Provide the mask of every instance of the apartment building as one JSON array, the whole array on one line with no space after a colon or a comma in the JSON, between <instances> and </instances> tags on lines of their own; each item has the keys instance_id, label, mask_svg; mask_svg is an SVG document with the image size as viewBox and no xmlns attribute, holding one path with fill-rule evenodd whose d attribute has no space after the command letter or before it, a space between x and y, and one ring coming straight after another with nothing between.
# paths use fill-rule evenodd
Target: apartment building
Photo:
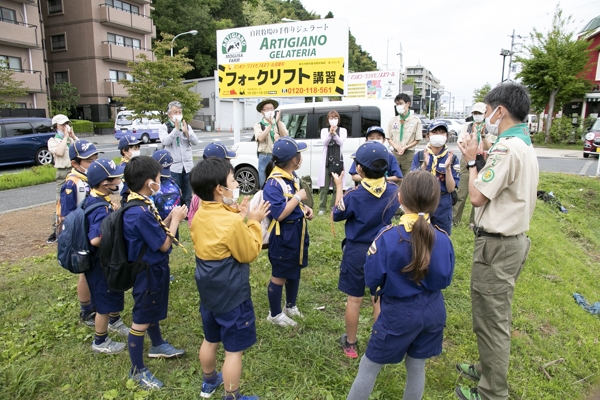
<instances>
[{"instance_id":1,"label":"apartment building","mask_svg":"<svg viewBox=\"0 0 600 400\"><path fill-rule=\"evenodd\" d=\"M2 114L2 116L25 116L32 115L43 116L35 113L27 114L35 109L39 111L48 109L46 78L43 45L43 31L38 8L38 0L0 0L0 59L5 62L5 66L13 71L13 80L22 81L28 95L16 99L18 110L12 110L10 114Z\"/></svg>"},{"instance_id":2,"label":"apartment building","mask_svg":"<svg viewBox=\"0 0 600 400\"><path fill-rule=\"evenodd\" d=\"M430 86L434 89L443 89L440 79L434 77L434 75L426 68L422 66L418 65L416 66L412 66L406 67L405 79L414 78L415 82L415 88L421 90L421 93L425 93L426 90L429 90Z\"/></svg>"},{"instance_id":3,"label":"apartment building","mask_svg":"<svg viewBox=\"0 0 600 400\"><path fill-rule=\"evenodd\" d=\"M88 120L99 121L107 121L114 117L117 105L114 97L126 97L127 93L118 80L132 79L126 62L135 60L138 54L144 54L152 60L151 41L156 35L156 29L150 16L151 0L40 0L40 11L44 24L49 87L56 83L69 82L78 89L81 97L78 108L78 117Z\"/></svg>"}]
</instances>

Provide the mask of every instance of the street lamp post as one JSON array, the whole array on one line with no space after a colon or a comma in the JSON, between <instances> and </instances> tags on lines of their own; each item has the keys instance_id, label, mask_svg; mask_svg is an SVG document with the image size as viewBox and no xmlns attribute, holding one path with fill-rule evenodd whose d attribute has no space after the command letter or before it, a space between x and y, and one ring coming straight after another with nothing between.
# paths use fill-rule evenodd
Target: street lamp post
<instances>
[{"instance_id":1,"label":"street lamp post","mask_svg":"<svg viewBox=\"0 0 600 400\"><path fill-rule=\"evenodd\" d=\"M172 58L173 56L173 48L175 39L180 36L188 34L195 35L197 35L198 31L196 30L192 30L187 32L181 33L177 35L171 40L170 55Z\"/></svg>"},{"instance_id":2,"label":"street lamp post","mask_svg":"<svg viewBox=\"0 0 600 400\"><path fill-rule=\"evenodd\" d=\"M504 82L504 77L505 61L506 57L511 55L512 52L510 50L502 49L500 55L503 56L503 62L502 73L502 77L501 82Z\"/></svg>"}]
</instances>

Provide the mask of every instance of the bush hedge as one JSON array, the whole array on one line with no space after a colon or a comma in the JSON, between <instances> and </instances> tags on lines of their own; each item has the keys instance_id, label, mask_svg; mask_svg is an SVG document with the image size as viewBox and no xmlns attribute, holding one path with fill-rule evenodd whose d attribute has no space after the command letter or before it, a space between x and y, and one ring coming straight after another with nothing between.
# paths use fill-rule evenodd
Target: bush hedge
<instances>
[{"instance_id":1,"label":"bush hedge","mask_svg":"<svg viewBox=\"0 0 600 400\"><path fill-rule=\"evenodd\" d=\"M93 133L94 126L93 122L85 120L71 120L74 133Z\"/></svg>"},{"instance_id":2,"label":"bush hedge","mask_svg":"<svg viewBox=\"0 0 600 400\"><path fill-rule=\"evenodd\" d=\"M114 127L114 122L108 121L110 122L94 122L93 125L94 129L113 129Z\"/></svg>"}]
</instances>

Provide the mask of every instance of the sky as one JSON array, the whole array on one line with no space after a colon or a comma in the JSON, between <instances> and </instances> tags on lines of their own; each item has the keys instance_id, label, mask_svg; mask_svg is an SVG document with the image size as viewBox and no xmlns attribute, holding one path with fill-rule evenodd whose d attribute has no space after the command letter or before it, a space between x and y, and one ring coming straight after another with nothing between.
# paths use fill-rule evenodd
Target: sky
<instances>
[{"instance_id":1,"label":"sky","mask_svg":"<svg viewBox=\"0 0 600 400\"><path fill-rule=\"evenodd\" d=\"M398 69L400 65L399 54L401 42L403 57L403 67L421 65L430 70L454 98L454 110L459 111L472 104L473 91L487 83L494 87L502 79L502 49L510 49L512 33L530 38L533 28L545 33L549 30L556 7L558 3L546 0L507 0L496 2L485 0L465 0L461 1L435 0L410 1L382 0L300 0L305 8L324 17L330 10L335 17L348 19L351 32L356 38L358 44L375 59L380 70L386 69L386 61L391 69ZM565 28L578 33L592 19L600 15L600 0L569 0L560 4L564 16L573 16L573 23ZM515 42L528 44L531 40L515 38ZM507 56L505 72L507 77L508 63Z\"/></svg>"}]
</instances>

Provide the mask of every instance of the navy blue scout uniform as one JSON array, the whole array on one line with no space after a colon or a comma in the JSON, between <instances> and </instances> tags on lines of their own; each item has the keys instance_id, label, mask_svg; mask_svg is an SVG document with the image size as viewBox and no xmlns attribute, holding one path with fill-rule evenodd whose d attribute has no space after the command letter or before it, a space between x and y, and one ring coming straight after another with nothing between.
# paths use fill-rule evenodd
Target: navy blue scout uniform
<instances>
[{"instance_id":1,"label":"navy blue scout uniform","mask_svg":"<svg viewBox=\"0 0 600 400\"><path fill-rule=\"evenodd\" d=\"M89 195L90 189L86 175L73 168L67 176L66 181L61 188L59 198L57 205L57 214L61 220L71 212L75 210L80 203ZM79 140L69 147L69 157L71 161L77 158L84 160L98 153L98 151L94 144L85 140Z\"/></svg>"},{"instance_id":2,"label":"navy blue scout uniform","mask_svg":"<svg viewBox=\"0 0 600 400\"><path fill-rule=\"evenodd\" d=\"M171 177L170 168L173 162L173 158L167 150L158 150L152 154L152 157L160 163L163 169L161 171L160 188L156 195L151 196L152 199L163 221L168 216L173 209L181 204L181 190L174 180Z\"/></svg>"},{"instance_id":3,"label":"navy blue scout uniform","mask_svg":"<svg viewBox=\"0 0 600 400\"><path fill-rule=\"evenodd\" d=\"M338 289L351 296L358 297L364 296L365 287L364 272L363 268L367 251L377 234L382 228L390 223L399 206L396 193L398 188L394 182L386 182L385 178L373 179L364 178L358 186L346 192L333 211L333 221L339 221L346 220L345 227L346 238L341 262ZM389 153L384 146L376 142L367 142L359 147L357 151L352 157L365 167L375 169L369 165L374 161L388 158Z\"/></svg>"},{"instance_id":4,"label":"navy blue scout uniform","mask_svg":"<svg viewBox=\"0 0 600 400\"><path fill-rule=\"evenodd\" d=\"M126 147L139 145L143 142L137 139L134 135L125 135L119 140L118 147L119 152ZM121 207L127 202L127 197L129 193L129 190L126 183L123 178L122 184L122 188L120 192L121 198ZM123 157L119 166L124 168L127 164L129 162L130 158Z\"/></svg>"},{"instance_id":5,"label":"navy blue scout uniform","mask_svg":"<svg viewBox=\"0 0 600 400\"><path fill-rule=\"evenodd\" d=\"M442 352L443 331L446 319L444 301L441 290L450 285L453 273L455 260L453 246L447 234L439 229L434 229L435 236L428 275L418 284L411 280L411 276L400 272L412 260L411 235L412 226L410 220L411 215L402 216L399 226L386 226L379 234L369 249L364 267L366 284L372 291L379 289L381 312L373 327L366 354L369 360L380 364L399 363L407 353L411 358L423 359L438 355Z\"/></svg>"},{"instance_id":6,"label":"navy blue scout uniform","mask_svg":"<svg viewBox=\"0 0 600 400\"><path fill-rule=\"evenodd\" d=\"M429 162L427 166L427 170L435 174L440 185L441 194L438 207L431 217L431 223L437 226L449 234L451 234L452 224L452 195L446 190L446 173L445 164L448 157L449 150L446 145L438 155L433 154L428 144L424 151L429 153ZM458 188L460 179L459 169L460 170L458 157L454 157L451 163L451 173L454 179L456 187L455 190ZM411 171L419 169L421 165L421 160L424 160L424 153L421 157L420 152L416 152L411 167Z\"/></svg>"}]
</instances>

